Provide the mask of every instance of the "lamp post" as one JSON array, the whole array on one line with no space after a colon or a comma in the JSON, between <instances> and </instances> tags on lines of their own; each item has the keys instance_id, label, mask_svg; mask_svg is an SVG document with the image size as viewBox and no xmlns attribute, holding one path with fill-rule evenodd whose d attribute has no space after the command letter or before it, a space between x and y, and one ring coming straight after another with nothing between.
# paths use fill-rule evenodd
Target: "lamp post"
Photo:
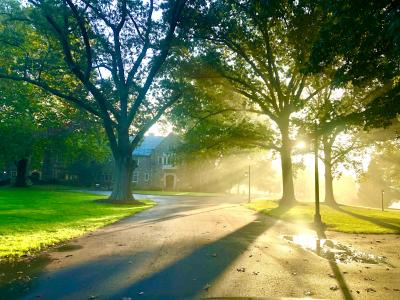
<instances>
[{"instance_id":1,"label":"lamp post","mask_svg":"<svg viewBox=\"0 0 400 300\"><path fill-rule=\"evenodd\" d=\"M382 188L381 195L381 203L382 213L384 210L384 191Z\"/></svg>"},{"instance_id":2,"label":"lamp post","mask_svg":"<svg viewBox=\"0 0 400 300\"><path fill-rule=\"evenodd\" d=\"M251 172L250 165L249 163L248 170L248 203L250 203L251 199Z\"/></svg>"},{"instance_id":3,"label":"lamp post","mask_svg":"<svg viewBox=\"0 0 400 300\"><path fill-rule=\"evenodd\" d=\"M245 172L245 176L248 176L248 203L250 203L251 199L251 170L250 165L249 163L248 170L249 171Z\"/></svg>"},{"instance_id":4,"label":"lamp post","mask_svg":"<svg viewBox=\"0 0 400 300\"><path fill-rule=\"evenodd\" d=\"M319 229L321 229L322 225L323 225L320 212L320 208L319 187L319 181L318 152L319 148L318 129L318 124L315 124L314 140L312 144L312 135L310 133L309 138L309 142L307 147L306 146L304 142L300 142L298 145L299 148L307 148L307 153L309 151L314 151L314 160L315 192L315 204L314 225ZM314 146L314 149L312 150L312 145Z\"/></svg>"},{"instance_id":5,"label":"lamp post","mask_svg":"<svg viewBox=\"0 0 400 300\"><path fill-rule=\"evenodd\" d=\"M316 133L315 135L314 150L315 167L314 165L315 177L315 209L314 222L315 226L320 227L322 224L320 212L320 208L319 189L319 178L318 157L318 137Z\"/></svg>"}]
</instances>

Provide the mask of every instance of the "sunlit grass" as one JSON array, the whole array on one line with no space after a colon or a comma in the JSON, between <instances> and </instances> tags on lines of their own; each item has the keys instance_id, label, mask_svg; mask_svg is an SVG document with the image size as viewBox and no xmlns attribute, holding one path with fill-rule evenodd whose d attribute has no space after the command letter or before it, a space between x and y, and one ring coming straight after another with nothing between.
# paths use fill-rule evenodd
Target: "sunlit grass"
<instances>
[{"instance_id":1,"label":"sunlit grass","mask_svg":"<svg viewBox=\"0 0 400 300\"><path fill-rule=\"evenodd\" d=\"M145 200L141 206L118 205L93 201L107 197L80 192L76 192L60 187L32 187L23 189L11 188L0 188L0 259L7 257L16 257L40 250L46 247L74 237L80 236L88 232L153 206L154 202Z\"/></svg>"},{"instance_id":2,"label":"sunlit grass","mask_svg":"<svg viewBox=\"0 0 400 300\"><path fill-rule=\"evenodd\" d=\"M375 209L362 208L342 205L337 209L321 204L321 214L323 222L327 225L328 230L350 233L395 233L400 234L400 212L392 210L382 211ZM278 203L271 200L256 200L251 203L244 206L273 217L282 219L293 223L306 224L313 222L314 214L314 203L306 203L295 206L287 210L278 209Z\"/></svg>"}]
</instances>

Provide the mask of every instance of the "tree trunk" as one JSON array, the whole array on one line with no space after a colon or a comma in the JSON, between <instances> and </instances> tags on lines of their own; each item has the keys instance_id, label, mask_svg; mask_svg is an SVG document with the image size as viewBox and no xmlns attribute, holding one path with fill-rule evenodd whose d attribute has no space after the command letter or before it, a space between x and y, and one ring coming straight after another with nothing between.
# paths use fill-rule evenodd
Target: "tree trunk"
<instances>
[{"instance_id":1,"label":"tree trunk","mask_svg":"<svg viewBox=\"0 0 400 300\"><path fill-rule=\"evenodd\" d=\"M16 162L17 172L16 180L14 185L17 187L27 187L28 185L27 181L28 173L28 169L29 159L27 158L22 158Z\"/></svg>"},{"instance_id":2,"label":"tree trunk","mask_svg":"<svg viewBox=\"0 0 400 300\"><path fill-rule=\"evenodd\" d=\"M337 202L335 200L333 190L333 186L332 165L332 154L331 145L324 140L324 156L325 178L325 203L331 206L337 206Z\"/></svg>"},{"instance_id":3,"label":"tree trunk","mask_svg":"<svg viewBox=\"0 0 400 300\"><path fill-rule=\"evenodd\" d=\"M140 202L135 200L132 193L132 188L131 184L132 178L132 174L134 167L134 163L132 157L132 149L130 145L128 129L119 131L118 141L119 139L118 148L113 152L115 165L114 169L113 180L113 188L109 201L121 203L128 202L133 204L137 203L138 205Z\"/></svg>"},{"instance_id":4,"label":"tree trunk","mask_svg":"<svg viewBox=\"0 0 400 300\"><path fill-rule=\"evenodd\" d=\"M289 137L288 122L287 120L287 124L280 128L282 137L282 146L280 152L281 159L282 177L282 197L280 201L279 206L291 206L295 204L296 200L294 190L293 173L292 160L291 156L292 148L291 142Z\"/></svg>"},{"instance_id":5,"label":"tree trunk","mask_svg":"<svg viewBox=\"0 0 400 300\"><path fill-rule=\"evenodd\" d=\"M126 156L115 159L115 166L113 180L113 188L112 193L109 200L119 202L128 202L134 200L132 193L131 183L132 175L132 160L131 156L124 155Z\"/></svg>"}]
</instances>

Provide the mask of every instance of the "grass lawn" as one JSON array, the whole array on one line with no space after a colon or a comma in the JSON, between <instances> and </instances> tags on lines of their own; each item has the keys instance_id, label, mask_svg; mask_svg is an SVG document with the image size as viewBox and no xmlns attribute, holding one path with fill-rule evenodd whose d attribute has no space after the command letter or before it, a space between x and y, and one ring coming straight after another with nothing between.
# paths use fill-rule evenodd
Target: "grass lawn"
<instances>
[{"instance_id":1,"label":"grass lawn","mask_svg":"<svg viewBox=\"0 0 400 300\"><path fill-rule=\"evenodd\" d=\"M106 197L82 192L74 192L68 188L54 187L43 187L17 188L5 187L0 189L0 260L9 257L16 257L40 250L47 246L81 235L153 206L154 202L142 200L143 206L116 205L107 203L100 203L93 201Z\"/></svg>"},{"instance_id":2,"label":"grass lawn","mask_svg":"<svg viewBox=\"0 0 400 300\"><path fill-rule=\"evenodd\" d=\"M392 210L387 210L383 212L377 209L362 208L342 205L337 209L321 204L321 212L322 220L327 226L328 230L350 233L395 233L400 234L400 211ZM306 203L295 206L286 211L278 208L278 203L271 200L254 200L252 203L244 205L247 207L273 217L282 219L293 223L308 224L313 222L314 210L314 203Z\"/></svg>"},{"instance_id":3,"label":"grass lawn","mask_svg":"<svg viewBox=\"0 0 400 300\"><path fill-rule=\"evenodd\" d=\"M133 193L137 194L150 195L169 196L197 196L201 197L214 196L218 196L223 195L225 194L217 193L195 192L187 192L181 191L183 192L175 191L165 191L147 190L134 190Z\"/></svg>"}]
</instances>

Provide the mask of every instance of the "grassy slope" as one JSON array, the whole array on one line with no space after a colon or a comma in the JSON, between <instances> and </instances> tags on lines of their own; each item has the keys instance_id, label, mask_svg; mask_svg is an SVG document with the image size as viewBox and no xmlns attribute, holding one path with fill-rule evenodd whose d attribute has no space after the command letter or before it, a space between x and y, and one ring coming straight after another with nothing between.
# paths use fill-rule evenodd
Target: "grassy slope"
<instances>
[{"instance_id":1,"label":"grassy slope","mask_svg":"<svg viewBox=\"0 0 400 300\"><path fill-rule=\"evenodd\" d=\"M400 211L388 210L384 212L376 209L361 208L341 205L339 209L332 208L325 205L321 205L321 214L323 222L327 225L328 230L351 233L395 233L400 234ZM280 218L292 222L305 224L313 222L314 210L314 204L310 203L295 206L287 211L283 211L277 208L278 206L277 202L270 200L257 200L244 206L273 217Z\"/></svg>"},{"instance_id":2,"label":"grassy slope","mask_svg":"<svg viewBox=\"0 0 400 300\"><path fill-rule=\"evenodd\" d=\"M142 206L117 205L94 202L94 200L106 197L87 193L75 192L67 189L44 187L32 187L27 189L5 188L0 188L0 259L9 256L20 256L30 251L35 251L64 240L76 237L110 223L148 208L155 204L150 201L144 201Z\"/></svg>"}]
</instances>

